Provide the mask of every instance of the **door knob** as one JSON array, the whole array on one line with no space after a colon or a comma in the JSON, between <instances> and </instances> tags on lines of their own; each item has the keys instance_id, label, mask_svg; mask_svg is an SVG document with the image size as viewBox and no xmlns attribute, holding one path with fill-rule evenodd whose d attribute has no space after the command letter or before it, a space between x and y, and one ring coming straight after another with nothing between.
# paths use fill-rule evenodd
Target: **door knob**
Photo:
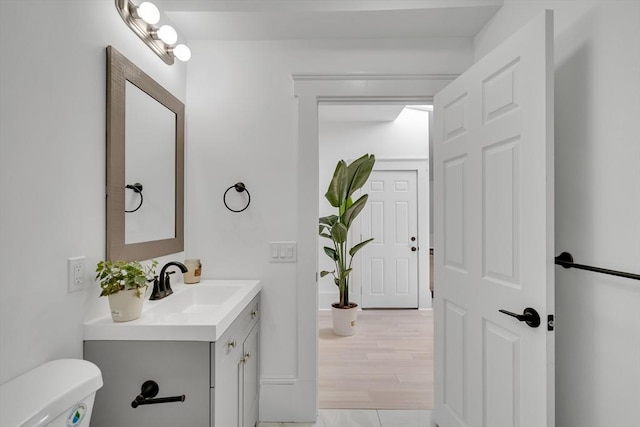
<instances>
[{"instance_id":1,"label":"door knob","mask_svg":"<svg viewBox=\"0 0 640 427\"><path fill-rule=\"evenodd\" d=\"M412 241L416 241L416 237L414 236L413 236L409 239Z\"/></svg>"},{"instance_id":2,"label":"door knob","mask_svg":"<svg viewBox=\"0 0 640 427\"><path fill-rule=\"evenodd\" d=\"M533 328L537 328L540 324L540 317L537 311L534 308L528 307L524 309L523 314L519 314L511 312L506 310L500 309L499 312L513 317L522 322L524 322L529 326Z\"/></svg>"},{"instance_id":3,"label":"door knob","mask_svg":"<svg viewBox=\"0 0 640 427\"><path fill-rule=\"evenodd\" d=\"M411 251L415 252L416 250L417 252L417 247L411 247Z\"/></svg>"}]
</instances>

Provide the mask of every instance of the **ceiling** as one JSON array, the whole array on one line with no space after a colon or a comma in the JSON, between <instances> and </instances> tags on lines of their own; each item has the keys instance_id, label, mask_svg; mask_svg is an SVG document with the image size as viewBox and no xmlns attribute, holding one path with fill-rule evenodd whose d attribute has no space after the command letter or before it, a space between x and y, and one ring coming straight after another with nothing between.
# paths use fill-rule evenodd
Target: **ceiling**
<instances>
[{"instance_id":1,"label":"ceiling","mask_svg":"<svg viewBox=\"0 0 640 427\"><path fill-rule=\"evenodd\" d=\"M504 0L154 0L187 40L297 40L350 39L379 39L444 38L453 37L473 38L497 12ZM321 107L318 118L324 122L394 121L402 111L405 105L334 105Z\"/></svg>"},{"instance_id":2,"label":"ceiling","mask_svg":"<svg viewBox=\"0 0 640 427\"><path fill-rule=\"evenodd\" d=\"M320 105L319 108L318 118L320 122L376 122L387 122L394 121L402 111L405 105L389 105L379 104L377 105Z\"/></svg>"},{"instance_id":3,"label":"ceiling","mask_svg":"<svg viewBox=\"0 0 640 427\"><path fill-rule=\"evenodd\" d=\"M319 107L318 118L320 122L391 122L395 121L405 108L422 111L428 111L432 110L432 106L418 105L374 104L340 104L336 105L328 104L321 104Z\"/></svg>"},{"instance_id":4,"label":"ceiling","mask_svg":"<svg viewBox=\"0 0 640 427\"><path fill-rule=\"evenodd\" d=\"M393 38L460 37L474 37L501 7L503 0L155 0L160 8L188 40L278 40L301 39L370 39Z\"/></svg>"}]
</instances>

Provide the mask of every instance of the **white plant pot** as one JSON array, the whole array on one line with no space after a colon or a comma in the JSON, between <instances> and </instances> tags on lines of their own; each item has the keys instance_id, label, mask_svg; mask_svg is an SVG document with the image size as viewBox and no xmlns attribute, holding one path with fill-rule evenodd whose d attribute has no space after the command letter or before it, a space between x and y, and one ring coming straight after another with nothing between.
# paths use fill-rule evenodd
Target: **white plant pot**
<instances>
[{"instance_id":1,"label":"white plant pot","mask_svg":"<svg viewBox=\"0 0 640 427\"><path fill-rule=\"evenodd\" d=\"M353 303L350 308L337 308L337 303L332 304L332 314L333 330L336 335L343 336L350 336L356 333L357 310L358 312L357 304Z\"/></svg>"},{"instance_id":2,"label":"white plant pot","mask_svg":"<svg viewBox=\"0 0 640 427\"><path fill-rule=\"evenodd\" d=\"M144 289L128 289L130 290L121 291L115 294L108 295L110 309L112 318L114 322L124 322L134 320L140 317L142 310L144 299ZM139 290L140 296L136 296Z\"/></svg>"}]
</instances>

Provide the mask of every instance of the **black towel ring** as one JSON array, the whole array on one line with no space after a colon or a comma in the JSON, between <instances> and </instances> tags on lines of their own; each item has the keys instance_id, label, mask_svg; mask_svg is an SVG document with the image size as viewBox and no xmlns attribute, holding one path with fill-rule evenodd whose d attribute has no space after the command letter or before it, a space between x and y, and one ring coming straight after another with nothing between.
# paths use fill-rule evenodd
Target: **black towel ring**
<instances>
[{"instance_id":1,"label":"black towel ring","mask_svg":"<svg viewBox=\"0 0 640 427\"><path fill-rule=\"evenodd\" d=\"M251 197L249 192L246 188L245 184L241 182L239 182L234 185L230 186L225 192L223 196L223 201L226 208L231 211L237 213L241 212L247 209L250 204L251 200ZM229 207L226 201L226 199L227 193L234 187L236 191L240 193L242 192L246 192L248 197L248 199L247 203L245 207L239 210L235 210Z\"/></svg>"},{"instance_id":2,"label":"black towel ring","mask_svg":"<svg viewBox=\"0 0 640 427\"><path fill-rule=\"evenodd\" d=\"M133 190L134 192L139 194L140 196L140 202L138 206L135 209L131 210L126 210L125 208L125 213L131 213L137 211L142 206L143 202L143 196L142 191L143 189L143 185L139 183L136 183L132 185L126 185L125 188Z\"/></svg>"}]
</instances>

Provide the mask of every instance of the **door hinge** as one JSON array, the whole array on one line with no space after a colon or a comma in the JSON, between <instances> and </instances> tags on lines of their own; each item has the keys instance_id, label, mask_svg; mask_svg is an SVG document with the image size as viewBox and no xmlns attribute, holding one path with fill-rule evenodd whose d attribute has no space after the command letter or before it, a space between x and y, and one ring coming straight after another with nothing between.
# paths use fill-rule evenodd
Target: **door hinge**
<instances>
[{"instance_id":1,"label":"door hinge","mask_svg":"<svg viewBox=\"0 0 640 427\"><path fill-rule=\"evenodd\" d=\"M553 331L555 327L555 323L554 316L555 315L551 314L547 316L547 330L549 331Z\"/></svg>"}]
</instances>

